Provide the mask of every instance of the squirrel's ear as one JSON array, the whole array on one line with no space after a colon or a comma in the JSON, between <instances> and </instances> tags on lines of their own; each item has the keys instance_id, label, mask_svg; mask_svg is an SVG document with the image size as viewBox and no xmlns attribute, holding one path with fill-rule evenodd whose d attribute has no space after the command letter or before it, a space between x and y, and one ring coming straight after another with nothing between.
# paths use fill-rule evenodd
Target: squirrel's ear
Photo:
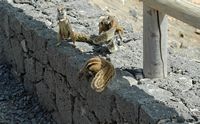
<instances>
[{"instance_id":1,"label":"squirrel's ear","mask_svg":"<svg viewBox=\"0 0 200 124\"><path fill-rule=\"evenodd\" d=\"M99 21L101 21L105 18L107 17L105 16L100 16L99 19Z\"/></svg>"},{"instance_id":2,"label":"squirrel's ear","mask_svg":"<svg viewBox=\"0 0 200 124\"><path fill-rule=\"evenodd\" d=\"M57 11L64 9L64 5L62 4L61 4L57 6Z\"/></svg>"}]
</instances>

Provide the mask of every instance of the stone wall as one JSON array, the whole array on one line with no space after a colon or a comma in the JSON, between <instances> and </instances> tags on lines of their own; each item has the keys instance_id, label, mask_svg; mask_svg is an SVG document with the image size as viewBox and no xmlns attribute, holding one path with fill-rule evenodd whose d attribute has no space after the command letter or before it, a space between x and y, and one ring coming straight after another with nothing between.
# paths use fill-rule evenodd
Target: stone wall
<instances>
[{"instance_id":1,"label":"stone wall","mask_svg":"<svg viewBox=\"0 0 200 124\"><path fill-rule=\"evenodd\" d=\"M47 28L44 22L40 22L29 16L25 15L21 9L15 8L7 3L0 2L0 21L1 35L5 35L5 39L1 41L0 45L1 58L12 65L15 76L24 82L24 86L29 92L37 94L42 105L44 105L52 114L58 123L69 124L148 124L153 124L158 122L162 123L171 119L177 117L177 112L173 109L166 106L155 99L133 84L137 83L130 73L117 69L117 74L106 90L101 93L97 93L90 88L90 83L84 80L80 82L77 78L77 74L80 68L87 59L91 57L91 55L83 53L77 49L69 45L62 47L55 47L56 38L55 40L56 32ZM130 85L134 85L131 88Z\"/></svg>"}]
</instances>

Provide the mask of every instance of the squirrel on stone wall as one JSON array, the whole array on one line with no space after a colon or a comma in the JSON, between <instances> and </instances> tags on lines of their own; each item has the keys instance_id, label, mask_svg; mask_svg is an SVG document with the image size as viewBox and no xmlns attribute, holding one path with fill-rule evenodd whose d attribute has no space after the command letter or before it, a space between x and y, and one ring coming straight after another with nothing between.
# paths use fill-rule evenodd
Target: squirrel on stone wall
<instances>
[{"instance_id":1,"label":"squirrel on stone wall","mask_svg":"<svg viewBox=\"0 0 200 124\"><path fill-rule=\"evenodd\" d=\"M59 22L58 21L59 28L58 37L58 41L57 45L60 45L61 44L61 40L65 40L71 38L72 42L73 40L73 44L75 47L75 41L88 41L90 40L90 36L87 35L83 33L74 32L72 28L71 24L68 18L67 17L67 13L64 6L62 5L60 5L57 9L57 19Z\"/></svg>"},{"instance_id":2,"label":"squirrel on stone wall","mask_svg":"<svg viewBox=\"0 0 200 124\"><path fill-rule=\"evenodd\" d=\"M102 17L100 21L98 27L99 25L99 34L102 34L100 33L105 32L113 28L117 29L115 30L115 34L118 34L120 39L120 42L124 41L123 40L122 35L124 32L123 27L120 26L118 22L118 21L115 16L107 15L109 16Z\"/></svg>"},{"instance_id":3,"label":"squirrel on stone wall","mask_svg":"<svg viewBox=\"0 0 200 124\"><path fill-rule=\"evenodd\" d=\"M117 50L117 47L114 40L116 39L115 35L116 33L119 34L119 35L122 40L121 35L123 33L123 29L120 27L119 26L117 21L114 17L110 16L107 17L103 19L99 22L99 35L97 36L91 36L83 33L75 32L73 30L70 22L68 18L67 17L67 13L64 6L62 5L60 5L57 9L58 14L57 15L58 24L59 26L58 41L57 45L60 45L61 41L62 40L69 39L70 37L73 42L74 47L75 45L75 41L82 42L86 42L90 44L100 45L105 44L107 45L109 50L111 53Z\"/></svg>"},{"instance_id":4,"label":"squirrel on stone wall","mask_svg":"<svg viewBox=\"0 0 200 124\"><path fill-rule=\"evenodd\" d=\"M68 39L70 38L73 42L74 47L76 41L82 42L86 42L90 44L100 45L105 44L106 44L110 52L113 52L117 50L117 47L115 43L116 38L116 34L118 34L120 38L121 42L122 40L123 28L119 26L117 19L113 16L107 16L102 18L99 23L99 35L95 36L91 36L83 33L75 32L73 30L70 22L68 18L67 17L67 12L64 6L62 5L57 8L57 13L58 11L57 18L59 27L58 40L58 44L56 45L60 45L62 39L63 40ZM85 76L88 81L91 81L91 88L95 90L97 92L101 92L104 90L111 80L115 75L115 69L111 62L101 57L96 56L88 60L82 68L79 73L79 79L81 79Z\"/></svg>"},{"instance_id":5,"label":"squirrel on stone wall","mask_svg":"<svg viewBox=\"0 0 200 124\"><path fill-rule=\"evenodd\" d=\"M79 74L79 80L83 78L84 76L89 81L91 81L91 88L95 90L97 92L102 92L104 90L111 80L115 75L115 69L113 65L107 60L101 57L95 56L97 57L90 58L83 67L80 71Z\"/></svg>"}]
</instances>

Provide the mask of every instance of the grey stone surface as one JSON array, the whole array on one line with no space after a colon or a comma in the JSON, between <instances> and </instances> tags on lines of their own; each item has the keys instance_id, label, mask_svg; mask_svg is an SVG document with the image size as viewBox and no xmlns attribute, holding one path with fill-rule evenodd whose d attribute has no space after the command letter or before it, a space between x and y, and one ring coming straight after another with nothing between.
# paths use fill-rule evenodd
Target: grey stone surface
<instances>
[{"instance_id":1,"label":"grey stone surface","mask_svg":"<svg viewBox=\"0 0 200 124\"><path fill-rule=\"evenodd\" d=\"M28 52L26 44L26 41L25 40L21 40L21 42L20 43L23 50L23 52L27 53Z\"/></svg>"},{"instance_id":2,"label":"grey stone surface","mask_svg":"<svg viewBox=\"0 0 200 124\"><path fill-rule=\"evenodd\" d=\"M0 15L5 18L0 18L1 40L0 51L5 58L14 68L20 77L24 84L25 89L38 95L40 101L49 111L53 111L52 114L53 118L57 120L57 123L69 123L77 124L81 123L90 124L106 123L133 124L137 123L144 124L148 123L152 124L161 123L197 123L200 119L200 103L199 99L200 77L200 63L195 60L186 58L189 57L175 53L174 48L170 49L168 70L169 76L165 79L145 79L142 73L142 59L143 49L141 32L133 32L128 23L123 20L119 20L125 28L124 42L117 52L111 54L95 51L96 47L86 43L76 42L77 48L72 47L71 42L63 42L61 46L55 48L57 28L56 15L56 5L63 3L67 8L67 13L74 29L78 31L90 34L98 34L98 18L105 13L98 8L89 5L87 0L60 1L56 0L51 2L47 2L39 0L33 4L9 4L4 2L0 2ZM90 84L85 79L80 81L77 78L78 71L87 59L94 55L99 55L110 58L116 69L117 73L115 77L103 93L97 93L90 88ZM32 124L38 121L31 119ZM21 41L24 42L22 46ZM37 116L41 116L39 113Z\"/></svg>"},{"instance_id":3,"label":"grey stone surface","mask_svg":"<svg viewBox=\"0 0 200 124\"><path fill-rule=\"evenodd\" d=\"M39 101L45 106L48 111L55 111L57 110L55 100L55 98L54 98L49 90L49 88L46 84L41 81L42 82L40 82L36 84L36 88L37 94L39 98Z\"/></svg>"},{"instance_id":4,"label":"grey stone surface","mask_svg":"<svg viewBox=\"0 0 200 124\"><path fill-rule=\"evenodd\" d=\"M14 38L13 40L11 37L10 41L12 50L12 54L14 58L14 62L16 63L16 71L18 71L20 73L24 73L24 65L23 61L24 63L24 58L21 45L20 45L18 40Z\"/></svg>"},{"instance_id":5,"label":"grey stone surface","mask_svg":"<svg viewBox=\"0 0 200 124\"><path fill-rule=\"evenodd\" d=\"M35 78L34 81L37 82L38 82L44 79L44 76L45 66L40 63L36 61L35 66L35 75L34 73Z\"/></svg>"},{"instance_id":6,"label":"grey stone surface","mask_svg":"<svg viewBox=\"0 0 200 124\"><path fill-rule=\"evenodd\" d=\"M34 124L43 123L47 124L49 123L54 124L56 123L54 119L52 117L51 113L44 110L42 106L39 104L37 96L29 94L25 90L22 82L20 82L16 81L16 80L11 73L11 67L7 65L3 64L0 64L0 123L3 124L14 124L18 123L29 124Z\"/></svg>"},{"instance_id":7,"label":"grey stone surface","mask_svg":"<svg viewBox=\"0 0 200 124\"><path fill-rule=\"evenodd\" d=\"M1 28L3 31L4 33L5 31L4 35L6 36L7 39L9 36L9 28L8 15L4 13L8 12L4 9L2 8L1 7L0 16L2 17L1 20L2 23L0 24Z\"/></svg>"},{"instance_id":8,"label":"grey stone surface","mask_svg":"<svg viewBox=\"0 0 200 124\"><path fill-rule=\"evenodd\" d=\"M65 82L63 77L59 76L58 80L56 82L56 104L59 112L62 119L62 123L72 123L73 120L72 117L74 106L74 99L69 90Z\"/></svg>"},{"instance_id":9,"label":"grey stone surface","mask_svg":"<svg viewBox=\"0 0 200 124\"><path fill-rule=\"evenodd\" d=\"M44 79L43 80L46 85L48 85L49 89L49 90L52 94L56 94L56 83L58 79L58 76L60 75L57 74L52 70L48 68L46 68L44 74Z\"/></svg>"}]
</instances>

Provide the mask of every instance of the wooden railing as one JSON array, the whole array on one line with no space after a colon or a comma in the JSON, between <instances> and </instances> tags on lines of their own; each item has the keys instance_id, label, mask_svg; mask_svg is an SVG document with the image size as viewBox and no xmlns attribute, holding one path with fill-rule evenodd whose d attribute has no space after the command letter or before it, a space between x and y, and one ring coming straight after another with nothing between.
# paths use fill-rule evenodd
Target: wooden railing
<instances>
[{"instance_id":1,"label":"wooden railing","mask_svg":"<svg viewBox=\"0 0 200 124\"><path fill-rule=\"evenodd\" d=\"M167 54L168 34L168 24L167 15L169 15L186 23L200 29L200 6L197 5L189 2L185 0L143 0L143 50L144 48L143 57L143 65L144 73L145 77L150 78L163 78L167 77Z\"/></svg>"}]
</instances>

